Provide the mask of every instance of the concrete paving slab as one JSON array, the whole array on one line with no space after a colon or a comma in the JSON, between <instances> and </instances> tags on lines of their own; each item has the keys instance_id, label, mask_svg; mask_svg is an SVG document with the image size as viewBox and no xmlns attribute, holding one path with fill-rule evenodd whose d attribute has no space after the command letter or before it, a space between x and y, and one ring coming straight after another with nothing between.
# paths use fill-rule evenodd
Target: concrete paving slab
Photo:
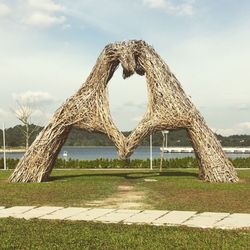
<instances>
[{"instance_id":1,"label":"concrete paving slab","mask_svg":"<svg viewBox=\"0 0 250 250\"><path fill-rule=\"evenodd\" d=\"M152 223L156 225L162 225L166 224L173 225L180 225L188 219L195 215L198 212L190 211L172 211L152 222Z\"/></svg>"},{"instance_id":2,"label":"concrete paving slab","mask_svg":"<svg viewBox=\"0 0 250 250\"><path fill-rule=\"evenodd\" d=\"M23 213L33 209L34 208L36 207L34 206L14 206L14 207L3 209L0 210L0 218L10 217L14 217L18 215L23 214Z\"/></svg>"},{"instance_id":3,"label":"concrete paving slab","mask_svg":"<svg viewBox=\"0 0 250 250\"><path fill-rule=\"evenodd\" d=\"M192 227L207 228L213 228L215 223L216 223L230 215L229 213L219 213L209 212L205 212L203 213L197 214L192 217L183 223L182 225L184 225Z\"/></svg>"},{"instance_id":4,"label":"concrete paving slab","mask_svg":"<svg viewBox=\"0 0 250 250\"><path fill-rule=\"evenodd\" d=\"M77 220L88 221L95 220L97 218L109 213L113 211L115 211L115 209L106 209L98 208L94 208L80 213L76 215L68 217L67 220Z\"/></svg>"},{"instance_id":5,"label":"concrete paving slab","mask_svg":"<svg viewBox=\"0 0 250 250\"><path fill-rule=\"evenodd\" d=\"M145 224L143 223L149 224L151 223L160 217L168 213L168 211L164 210L145 210L140 213L138 213L124 220L123 222L127 224L134 224L132 223Z\"/></svg>"},{"instance_id":6,"label":"concrete paving slab","mask_svg":"<svg viewBox=\"0 0 250 250\"><path fill-rule=\"evenodd\" d=\"M58 210L63 209L63 207L42 206L42 207L35 208L26 212L22 214L18 214L13 217L17 218L22 218L27 219L38 218L51 213Z\"/></svg>"},{"instance_id":7,"label":"concrete paving slab","mask_svg":"<svg viewBox=\"0 0 250 250\"><path fill-rule=\"evenodd\" d=\"M238 213L234 213L222 220L215 224L215 228L228 229L246 228L250 227L250 214Z\"/></svg>"},{"instance_id":8,"label":"concrete paving slab","mask_svg":"<svg viewBox=\"0 0 250 250\"><path fill-rule=\"evenodd\" d=\"M236 213L230 215L229 213L221 213L205 212L197 214L195 211L171 211L169 212L165 210L146 210L142 211L140 210L97 208L88 208L70 207L66 208L60 207L51 207L45 206L41 207L29 206L17 206L9 208L5 208L1 205L0 210L0 218L10 217L31 219L32 218L69 220L98 221L106 223L117 223L122 222L126 224L143 224L160 225L158 226L167 225L183 225L191 227L208 228L234 229L241 228L250 228L250 214Z\"/></svg>"},{"instance_id":9,"label":"concrete paving slab","mask_svg":"<svg viewBox=\"0 0 250 250\"><path fill-rule=\"evenodd\" d=\"M128 219L128 218L141 212L141 210L132 210L118 209L112 212L102 216L94 220L107 223L118 223L123 221L124 220Z\"/></svg>"},{"instance_id":10,"label":"concrete paving slab","mask_svg":"<svg viewBox=\"0 0 250 250\"><path fill-rule=\"evenodd\" d=\"M49 214L47 214L39 218L40 219L52 219L63 220L69 217L77 215L88 210L90 210L90 208L85 208L73 207L70 207L62 209L56 211Z\"/></svg>"},{"instance_id":11,"label":"concrete paving slab","mask_svg":"<svg viewBox=\"0 0 250 250\"><path fill-rule=\"evenodd\" d=\"M134 209L116 209L115 212L120 213L138 213L142 212L142 210Z\"/></svg>"}]
</instances>

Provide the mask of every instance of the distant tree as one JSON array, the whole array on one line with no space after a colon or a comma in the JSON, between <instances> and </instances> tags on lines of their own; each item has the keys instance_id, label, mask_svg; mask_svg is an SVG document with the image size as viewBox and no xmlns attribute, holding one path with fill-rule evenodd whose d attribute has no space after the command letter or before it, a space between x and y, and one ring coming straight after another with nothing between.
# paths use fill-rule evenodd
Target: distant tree
<instances>
[{"instance_id":1,"label":"distant tree","mask_svg":"<svg viewBox=\"0 0 250 250\"><path fill-rule=\"evenodd\" d=\"M25 144L26 150L27 150L29 146L29 142L30 138L35 131L37 130L37 126L30 126L32 125L31 121L31 117L33 112L33 110L30 105L18 103L18 107L14 110L14 112L19 121L25 126L20 128L25 138Z\"/></svg>"}]
</instances>

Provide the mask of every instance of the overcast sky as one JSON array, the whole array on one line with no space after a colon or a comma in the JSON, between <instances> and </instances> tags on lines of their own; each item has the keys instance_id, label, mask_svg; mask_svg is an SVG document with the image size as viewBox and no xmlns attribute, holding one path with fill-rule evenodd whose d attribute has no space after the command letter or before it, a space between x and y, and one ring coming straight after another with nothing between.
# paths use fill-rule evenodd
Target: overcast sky
<instances>
[{"instance_id":1,"label":"overcast sky","mask_svg":"<svg viewBox=\"0 0 250 250\"><path fill-rule=\"evenodd\" d=\"M63 101L74 93L86 79L103 47L110 42L133 39L143 39L153 46L170 67L182 84L183 88L204 116L209 126L216 132L224 135L237 134L250 134L250 0L244 0L95 0L0 0L0 122L5 122L8 127L15 125L18 121L11 111L17 101L31 104L34 108L33 122L45 124L47 120ZM146 109L147 97L145 77L135 76L124 81L121 76L121 70L118 70L109 85L110 106L112 115L117 126L123 130L130 130L135 127Z\"/></svg>"}]
</instances>

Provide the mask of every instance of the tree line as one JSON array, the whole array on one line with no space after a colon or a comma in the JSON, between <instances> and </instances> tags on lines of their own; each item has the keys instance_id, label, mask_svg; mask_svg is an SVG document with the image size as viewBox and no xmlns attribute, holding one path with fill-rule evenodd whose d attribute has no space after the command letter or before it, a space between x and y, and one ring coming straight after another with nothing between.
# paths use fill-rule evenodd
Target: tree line
<instances>
[{"instance_id":1,"label":"tree line","mask_svg":"<svg viewBox=\"0 0 250 250\"><path fill-rule=\"evenodd\" d=\"M65 146L113 146L113 143L106 135L97 133L91 133L77 128L73 128L70 133L66 142L65 141ZM6 129L6 147L25 147L26 143L26 139L23 132L25 128L21 124L13 127ZM216 135L219 140L223 146L242 147L250 146L250 135L234 135L225 137L221 135ZM191 146L191 142L189 138L185 129L181 129L179 130L175 130L169 131L168 138L168 146ZM29 139L30 145L34 140L43 127L31 124L30 129L34 131L31 135ZM157 132L153 134L153 146L162 146L163 137L161 132ZM145 146L149 145L149 136L142 141L140 145ZM3 143L2 138L2 130L0 130L0 147ZM123 132L126 137L130 132Z\"/></svg>"}]
</instances>

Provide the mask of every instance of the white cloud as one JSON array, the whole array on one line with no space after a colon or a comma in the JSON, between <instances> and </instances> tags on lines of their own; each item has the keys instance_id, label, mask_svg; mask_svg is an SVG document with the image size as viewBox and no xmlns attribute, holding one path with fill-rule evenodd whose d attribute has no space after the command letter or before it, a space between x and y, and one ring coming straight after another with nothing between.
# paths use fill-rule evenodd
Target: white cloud
<instances>
[{"instance_id":1,"label":"white cloud","mask_svg":"<svg viewBox=\"0 0 250 250\"><path fill-rule=\"evenodd\" d=\"M56 106L53 104L56 104L57 100L48 93L46 92L36 91L38 92L32 91L26 91L28 92L17 93L13 93L12 96L15 102L17 103L16 108L14 108L16 114L20 108L19 104L23 107L27 107L31 112L31 122L36 124L45 125L48 121L49 119L52 115L51 111L49 110L51 106Z\"/></svg>"},{"instance_id":2,"label":"white cloud","mask_svg":"<svg viewBox=\"0 0 250 250\"><path fill-rule=\"evenodd\" d=\"M8 15L8 13L9 15L11 11L9 7L7 7L9 6L3 3L0 3L0 17L4 17Z\"/></svg>"},{"instance_id":3,"label":"white cloud","mask_svg":"<svg viewBox=\"0 0 250 250\"><path fill-rule=\"evenodd\" d=\"M250 122L242 122L244 123L240 123L239 126L240 128L250 130Z\"/></svg>"},{"instance_id":4,"label":"white cloud","mask_svg":"<svg viewBox=\"0 0 250 250\"><path fill-rule=\"evenodd\" d=\"M139 115L139 116L134 117L131 119L133 122L137 122L138 123L143 119L143 115Z\"/></svg>"},{"instance_id":5,"label":"white cloud","mask_svg":"<svg viewBox=\"0 0 250 250\"><path fill-rule=\"evenodd\" d=\"M63 30L66 30L71 28L71 25L69 24L64 24L62 27Z\"/></svg>"},{"instance_id":6,"label":"white cloud","mask_svg":"<svg viewBox=\"0 0 250 250\"><path fill-rule=\"evenodd\" d=\"M250 134L250 121L248 122L244 122L236 124L233 128L224 128L212 129L215 133L220 134L226 136L233 135Z\"/></svg>"},{"instance_id":7,"label":"white cloud","mask_svg":"<svg viewBox=\"0 0 250 250\"><path fill-rule=\"evenodd\" d=\"M46 125L48 121L52 116L53 114L50 112L46 111L42 109L33 109L32 112L32 117L33 117L36 124L42 125Z\"/></svg>"},{"instance_id":8,"label":"white cloud","mask_svg":"<svg viewBox=\"0 0 250 250\"><path fill-rule=\"evenodd\" d=\"M160 9L167 11L167 12L172 14L179 15L188 16L193 15L194 11L194 9L193 5L194 1L186 0L184 0L180 3L174 3L173 1L169 0L143 0L143 2L151 8Z\"/></svg>"},{"instance_id":9,"label":"white cloud","mask_svg":"<svg viewBox=\"0 0 250 250\"><path fill-rule=\"evenodd\" d=\"M236 108L240 111L246 111L250 110L250 104L248 103L240 103L236 105Z\"/></svg>"},{"instance_id":10,"label":"white cloud","mask_svg":"<svg viewBox=\"0 0 250 250\"><path fill-rule=\"evenodd\" d=\"M62 14L65 10L65 8L63 5L59 4L54 1L50 0L27 0L26 3L25 7L24 12L23 22L29 25L38 27L43 28L48 28L57 25L64 24L65 27L65 25L66 17Z\"/></svg>"},{"instance_id":11,"label":"white cloud","mask_svg":"<svg viewBox=\"0 0 250 250\"><path fill-rule=\"evenodd\" d=\"M3 117L9 114L10 113L5 110L1 108L0 109L0 117Z\"/></svg>"},{"instance_id":12,"label":"white cloud","mask_svg":"<svg viewBox=\"0 0 250 250\"><path fill-rule=\"evenodd\" d=\"M10 109L6 108L7 109L1 108L0 109L0 124L1 126L3 121L4 122L6 127L10 126L9 125L9 121L14 119L12 118L14 117L13 114Z\"/></svg>"},{"instance_id":13,"label":"white cloud","mask_svg":"<svg viewBox=\"0 0 250 250\"><path fill-rule=\"evenodd\" d=\"M164 8L165 6L165 0L144 0L145 5L146 4L148 4L149 7L154 8Z\"/></svg>"},{"instance_id":14,"label":"white cloud","mask_svg":"<svg viewBox=\"0 0 250 250\"><path fill-rule=\"evenodd\" d=\"M31 15L25 20L25 23L28 24L39 27L51 27L51 26L64 23L66 19L64 16L58 16L47 14L40 12L36 12Z\"/></svg>"},{"instance_id":15,"label":"white cloud","mask_svg":"<svg viewBox=\"0 0 250 250\"><path fill-rule=\"evenodd\" d=\"M29 5L32 7L41 11L54 12L60 12L65 10L64 6L58 4L51 0L28 0Z\"/></svg>"},{"instance_id":16,"label":"white cloud","mask_svg":"<svg viewBox=\"0 0 250 250\"><path fill-rule=\"evenodd\" d=\"M28 92L17 93L13 93L12 96L15 101L19 103L33 106L34 105L42 106L43 105L47 105L55 102L56 100L56 99L46 92L36 91L38 92L30 91L26 91Z\"/></svg>"},{"instance_id":17,"label":"white cloud","mask_svg":"<svg viewBox=\"0 0 250 250\"><path fill-rule=\"evenodd\" d=\"M46 125L49 119L51 118L52 114L49 112L39 108L35 108L28 106L17 106L16 108L12 110L12 116L16 118L15 121L15 123L17 118L19 121L19 117L23 117L23 116L25 113L28 117L29 115L29 121L32 123L42 125ZM7 117L8 114L4 116Z\"/></svg>"}]
</instances>

